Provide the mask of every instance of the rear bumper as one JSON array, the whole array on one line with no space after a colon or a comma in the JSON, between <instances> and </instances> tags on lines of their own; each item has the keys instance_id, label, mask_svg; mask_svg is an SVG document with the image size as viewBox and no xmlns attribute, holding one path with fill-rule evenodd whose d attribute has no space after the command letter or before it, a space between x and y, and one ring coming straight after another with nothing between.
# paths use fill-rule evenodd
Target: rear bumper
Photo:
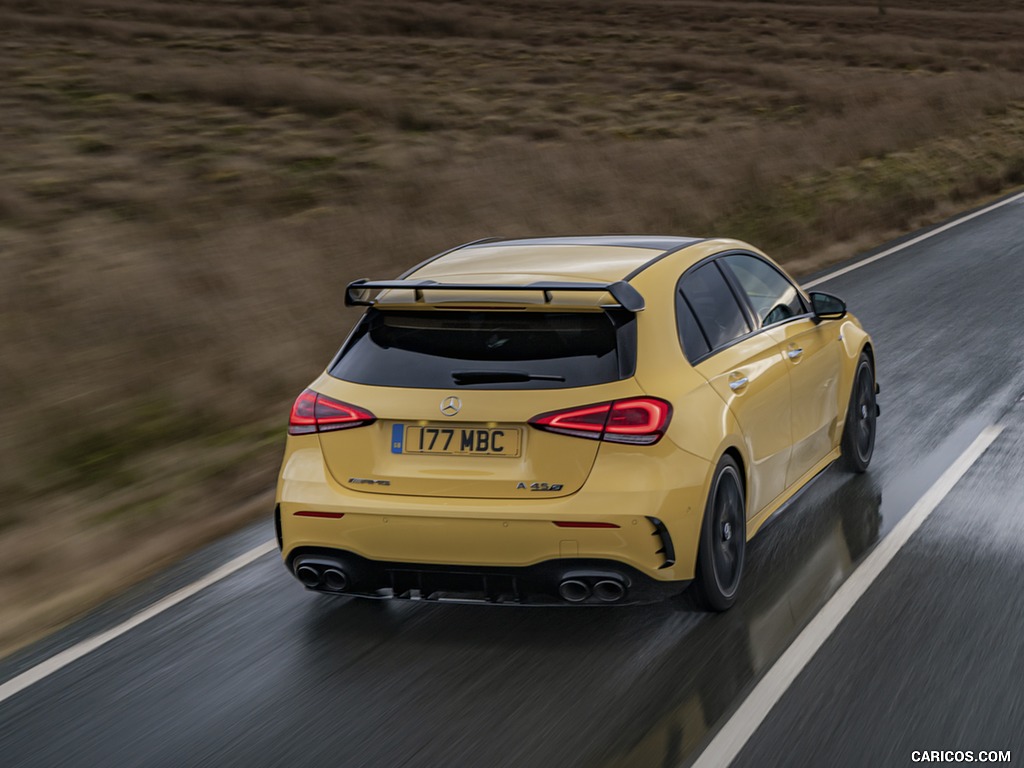
<instances>
[{"instance_id":1,"label":"rear bumper","mask_svg":"<svg viewBox=\"0 0 1024 768\"><path fill-rule=\"evenodd\" d=\"M434 497L358 492L341 486L327 474L318 448L300 448L295 442L287 452L278 487L278 524L283 558L290 565L298 554L318 551L343 552L370 562L429 566L425 571L475 572L522 569L576 561L606 561L625 572L634 572L654 582L672 582L677 588L693 578L700 524L703 512L707 464L686 457L679 461L651 461L648 452L623 447L612 468L596 467L583 489L567 496L531 500ZM569 527L581 523L598 524L602 527ZM383 587L377 582L369 592Z\"/></svg>"},{"instance_id":2,"label":"rear bumper","mask_svg":"<svg viewBox=\"0 0 1024 768\"><path fill-rule=\"evenodd\" d=\"M556 559L525 567L459 566L369 560L347 551L322 548L307 548L293 551L286 561L287 568L308 588L317 591L375 599L402 599L432 602L485 603L504 605L623 605L655 602L682 592L689 582L659 582L626 565L614 561L594 559Z\"/></svg>"}]
</instances>

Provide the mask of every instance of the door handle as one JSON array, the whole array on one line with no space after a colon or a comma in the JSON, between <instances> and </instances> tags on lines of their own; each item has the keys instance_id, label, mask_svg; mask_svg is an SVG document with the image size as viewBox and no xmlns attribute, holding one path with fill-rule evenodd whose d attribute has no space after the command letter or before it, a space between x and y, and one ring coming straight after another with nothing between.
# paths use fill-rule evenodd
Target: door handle
<instances>
[{"instance_id":1,"label":"door handle","mask_svg":"<svg viewBox=\"0 0 1024 768\"><path fill-rule=\"evenodd\" d=\"M748 377L744 376L740 376L739 378L731 379L729 382L729 386L734 392L739 391L746 387L748 385L749 381Z\"/></svg>"},{"instance_id":2,"label":"door handle","mask_svg":"<svg viewBox=\"0 0 1024 768\"><path fill-rule=\"evenodd\" d=\"M787 355L790 360L798 360L803 353L803 348L794 347L787 350Z\"/></svg>"}]
</instances>

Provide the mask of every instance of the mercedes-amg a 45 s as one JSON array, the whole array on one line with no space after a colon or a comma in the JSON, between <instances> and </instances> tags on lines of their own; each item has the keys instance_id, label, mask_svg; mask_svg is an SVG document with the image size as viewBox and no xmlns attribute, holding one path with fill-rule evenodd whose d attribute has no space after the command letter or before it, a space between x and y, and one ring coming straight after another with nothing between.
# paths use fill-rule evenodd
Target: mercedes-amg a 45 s
<instances>
[{"instance_id":1,"label":"mercedes-amg a 45 s","mask_svg":"<svg viewBox=\"0 0 1024 768\"><path fill-rule=\"evenodd\" d=\"M778 265L754 247L736 240L645 236L601 236L477 241L440 254L393 280L355 280L345 290L345 304L366 309L328 368L294 401L277 492L276 527L285 565L306 587L326 592L364 597L544 604L617 604L655 600L693 584L705 607L723 611L735 601L741 580L746 542L805 485L837 459L854 471L864 471L873 456L877 410L873 342L841 300L821 292L806 293Z\"/></svg>"}]
</instances>

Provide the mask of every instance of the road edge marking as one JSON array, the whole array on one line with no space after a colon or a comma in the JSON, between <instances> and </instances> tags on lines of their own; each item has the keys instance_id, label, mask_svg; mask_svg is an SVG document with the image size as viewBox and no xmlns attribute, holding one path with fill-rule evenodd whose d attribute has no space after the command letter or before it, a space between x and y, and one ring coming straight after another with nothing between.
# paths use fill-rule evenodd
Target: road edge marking
<instances>
[{"instance_id":1,"label":"road edge marking","mask_svg":"<svg viewBox=\"0 0 1024 768\"><path fill-rule=\"evenodd\" d=\"M1006 205L1024 199L1024 192L1020 192L988 206L963 216L909 240L835 271L829 274L802 284L803 289L810 289L820 284L861 268L926 240L932 237Z\"/></svg>"},{"instance_id":2,"label":"road edge marking","mask_svg":"<svg viewBox=\"0 0 1024 768\"><path fill-rule=\"evenodd\" d=\"M0 704L18 693L131 630L240 570L266 554L277 549L276 541L271 540L240 555L205 576L159 600L120 624L80 642L33 666L0 685Z\"/></svg>"},{"instance_id":3,"label":"road edge marking","mask_svg":"<svg viewBox=\"0 0 1024 768\"><path fill-rule=\"evenodd\" d=\"M1003 425L993 425L986 428L972 443L943 473L840 587L766 673L694 762L690 768L719 768L730 765L792 683L893 558L966 473L1003 431Z\"/></svg>"}]
</instances>

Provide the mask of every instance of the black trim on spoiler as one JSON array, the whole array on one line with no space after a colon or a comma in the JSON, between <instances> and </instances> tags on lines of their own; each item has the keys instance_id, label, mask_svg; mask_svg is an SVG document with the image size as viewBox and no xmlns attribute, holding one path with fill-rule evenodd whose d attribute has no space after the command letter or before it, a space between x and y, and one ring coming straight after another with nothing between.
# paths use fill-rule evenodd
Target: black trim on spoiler
<instances>
[{"instance_id":1,"label":"black trim on spoiler","mask_svg":"<svg viewBox=\"0 0 1024 768\"><path fill-rule=\"evenodd\" d=\"M429 280L393 280L373 281L363 278L351 282L345 289L345 306L372 306L377 302L369 297L369 290L405 289L414 291L416 301L423 301L423 292L429 290L458 291L543 291L545 303L552 302L551 292L556 291L579 292L609 292L621 308L634 313L644 310L645 304L643 297L635 288L624 281L610 283L542 281L526 284L483 284L441 283ZM355 291L365 291L364 295L356 296Z\"/></svg>"}]
</instances>

